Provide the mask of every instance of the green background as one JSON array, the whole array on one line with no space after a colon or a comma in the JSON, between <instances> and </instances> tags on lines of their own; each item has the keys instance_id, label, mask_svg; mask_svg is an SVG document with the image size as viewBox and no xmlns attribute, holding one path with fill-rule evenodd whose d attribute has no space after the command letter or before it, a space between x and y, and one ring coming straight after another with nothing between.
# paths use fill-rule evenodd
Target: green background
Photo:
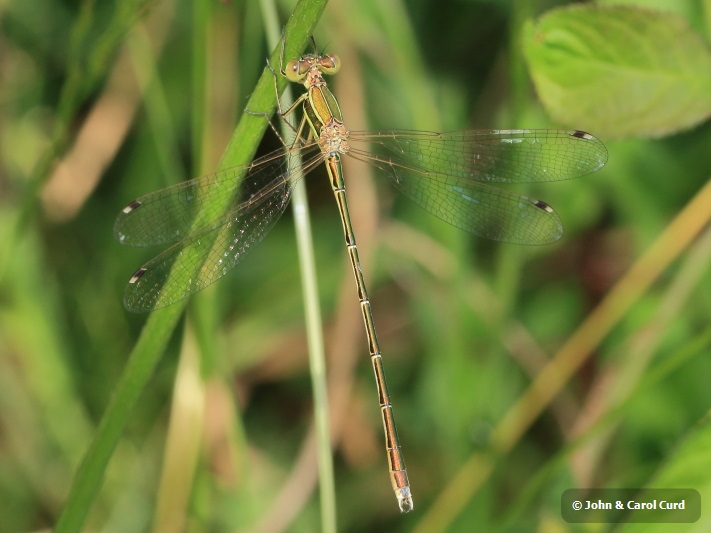
<instances>
[{"instance_id":1,"label":"green background","mask_svg":"<svg viewBox=\"0 0 711 533\"><path fill-rule=\"evenodd\" d=\"M526 247L481 241L446 225L400 197L374 169L348 164L345 169L352 214L415 502L414 513L400 515L388 481L380 419L365 338L332 193L320 169L308 178L333 415L337 520L340 531L601 531L609 526L568 524L560 517L560 496L566 488L695 488L702 496L701 521L662 531L708 531L711 455L709 420L711 361L710 193L711 115L711 1L598 2L566 7L566 2L333 0L324 7L309 1L289 28L291 60L306 44L311 24L318 49L339 54L344 67L330 81L350 130L570 127L592 132L606 143L610 156L606 168L582 179L519 189L554 206L566 226L562 241L547 247ZM192 300L185 320L179 306L148 318L123 310L122 292L131 273L161 250L124 249L111 235L118 211L137 196L216 169L221 159L235 164L260 142L264 120L252 115L232 137L250 95L274 100L272 76L263 73L265 57L279 58L268 45L258 2L4 0L0 5L0 533L52 528L62 515L63 531L316 531L322 529L311 430L313 411L297 253L290 210L258 248L233 272ZM279 24L285 24L295 4L279 2ZM276 149L279 141L268 131L259 150Z\"/></svg>"}]
</instances>

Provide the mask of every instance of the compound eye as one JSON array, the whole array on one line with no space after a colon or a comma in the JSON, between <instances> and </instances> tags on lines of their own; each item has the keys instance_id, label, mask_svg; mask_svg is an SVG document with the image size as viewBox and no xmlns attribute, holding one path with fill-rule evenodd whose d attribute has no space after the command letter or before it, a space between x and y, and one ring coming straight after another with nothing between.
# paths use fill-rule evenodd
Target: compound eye
<instances>
[{"instance_id":1,"label":"compound eye","mask_svg":"<svg viewBox=\"0 0 711 533\"><path fill-rule=\"evenodd\" d=\"M306 73L306 71L303 67L301 60L291 60L287 65L285 71L285 75L289 81L298 82L302 80Z\"/></svg>"},{"instance_id":2,"label":"compound eye","mask_svg":"<svg viewBox=\"0 0 711 533\"><path fill-rule=\"evenodd\" d=\"M341 64L340 58L334 54L328 54L321 57L320 66L322 71L327 74L335 74L340 70Z\"/></svg>"}]
</instances>

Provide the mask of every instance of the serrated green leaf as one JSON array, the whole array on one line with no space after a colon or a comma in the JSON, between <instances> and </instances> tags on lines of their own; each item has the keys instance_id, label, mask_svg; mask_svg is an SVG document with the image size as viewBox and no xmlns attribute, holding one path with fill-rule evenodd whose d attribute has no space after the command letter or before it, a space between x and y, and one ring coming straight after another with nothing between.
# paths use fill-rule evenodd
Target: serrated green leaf
<instances>
[{"instance_id":1,"label":"serrated green leaf","mask_svg":"<svg viewBox=\"0 0 711 533\"><path fill-rule=\"evenodd\" d=\"M694 126L711 116L711 52L703 39L691 29L683 19L673 14L621 6L605 7L580 6L551 11L536 22L528 22L524 29L524 53L538 94L549 114L559 123L591 131L603 138L617 138L637 136L661 136Z\"/></svg>"}]
</instances>

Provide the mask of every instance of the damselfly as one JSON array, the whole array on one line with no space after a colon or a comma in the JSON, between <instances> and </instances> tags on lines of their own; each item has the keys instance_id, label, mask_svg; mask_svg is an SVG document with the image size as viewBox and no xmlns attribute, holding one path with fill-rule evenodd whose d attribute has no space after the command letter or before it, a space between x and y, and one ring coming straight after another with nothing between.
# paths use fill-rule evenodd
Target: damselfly
<instances>
[{"instance_id":1,"label":"damselfly","mask_svg":"<svg viewBox=\"0 0 711 533\"><path fill-rule=\"evenodd\" d=\"M607 161L605 145L588 133L576 130L478 130L444 133L413 131L349 132L345 127L339 106L322 75L336 73L341 65L337 56L310 54L290 62L282 73L291 81L302 83L307 90L290 109L302 104L304 113L294 146L283 147L244 166L232 168L156 191L131 202L118 216L114 230L120 243L137 246L176 243L140 268L129 280L124 302L129 310L139 312L151 311L179 301L217 281L240 262L272 227L287 206L295 179L325 163L340 214L366 332L383 421L391 482L401 510L406 513L414 507L384 375L380 350L347 203L340 156L349 155L383 170L397 189L432 214L454 226L488 239L521 244L548 244L560 238L563 230L558 216L547 203L491 186L496 183L547 182L579 177L599 170ZM295 151L300 151L304 162L294 168L289 164Z\"/></svg>"}]
</instances>

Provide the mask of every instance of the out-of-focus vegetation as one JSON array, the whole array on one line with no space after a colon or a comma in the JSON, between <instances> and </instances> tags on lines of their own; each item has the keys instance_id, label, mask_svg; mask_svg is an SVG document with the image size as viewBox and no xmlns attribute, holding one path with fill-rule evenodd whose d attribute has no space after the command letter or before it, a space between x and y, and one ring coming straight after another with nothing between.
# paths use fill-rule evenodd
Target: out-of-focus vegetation
<instances>
[{"instance_id":1,"label":"out-of-focus vegetation","mask_svg":"<svg viewBox=\"0 0 711 533\"><path fill-rule=\"evenodd\" d=\"M400 516L389 485L372 371L337 213L323 173L308 177L332 397L339 531L578 531L560 518L560 494L571 487L695 487L709 509L711 450L690 445L708 439L711 363L711 234L706 227L710 212L711 132L707 94L711 13L708 1L650 2L650 11L632 11L645 2L604 2L572 12L559 9L564 2L334 0L327 5L314 34L318 48L339 54L344 67L331 83L352 130L574 127L600 135L610 151L606 168L580 180L531 186L524 191L553 204L566 226L562 241L547 247L519 247L473 239L400 198L377 174L349 162L345 168L355 227L415 500L415 512ZM172 335L147 386L124 427L106 470L81 464L89 445L111 422L100 423L148 317L125 312L121 294L132 271L160 251L123 248L112 236L113 220L124 205L141 194L215 169L270 53L257 2L59 2L48 0L7 0L0 10L0 533L53 527L76 480L94 476L102 489L87 496L87 531L315 531L320 529L311 422L313 417L297 256L289 212L237 270L198 296ZM710 518L701 520L678 531L707 531ZM295 6L285 0L277 6L284 22ZM261 149L273 149L279 142L268 132Z\"/></svg>"}]
</instances>

